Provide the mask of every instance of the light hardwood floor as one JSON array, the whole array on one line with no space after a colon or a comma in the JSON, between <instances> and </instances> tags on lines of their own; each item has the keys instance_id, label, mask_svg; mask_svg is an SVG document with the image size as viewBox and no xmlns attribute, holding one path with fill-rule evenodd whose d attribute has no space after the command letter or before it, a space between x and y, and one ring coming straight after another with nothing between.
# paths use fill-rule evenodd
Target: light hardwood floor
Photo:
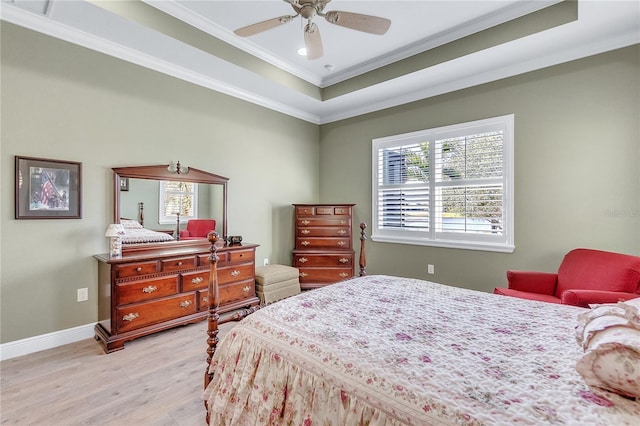
<instances>
[{"instance_id":1,"label":"light hardwood floor","mask_svg":"<svg viewBox=\"0 0 640 426\"><path fill-rule=\"evenodd\" d=\"M96 425L168 425L205 426L205 410L201 397L206 361L206 321L172 329L126 343L125 349L107 355L96 340L90 339L24 356L2 361L0 365L0 424L5 425L36 425L51 426ZM231 322L220 325L220 338L237 323Z\"/></svg>"}]
</instances>

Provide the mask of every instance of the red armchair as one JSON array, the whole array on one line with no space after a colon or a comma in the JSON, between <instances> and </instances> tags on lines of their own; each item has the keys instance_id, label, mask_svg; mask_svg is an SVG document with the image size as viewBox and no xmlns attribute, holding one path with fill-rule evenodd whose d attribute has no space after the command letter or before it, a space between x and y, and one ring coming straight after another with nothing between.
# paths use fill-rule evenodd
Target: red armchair
<instances>
[{"instance_id":1,"label":"red armchair","mask_svg":"<svg viewBox=\"0 0 640 426\"><path fill-rule=\"evenodd\" d=\"M511 270L507 271L508 288L495 288L493 293L497 294L528 299L586 307L590 304L597 303L614 303L618 301L632 299L640 296L640 257L617 253L582 248L573 250L566 254L559 268L557 273Z\"/></svg>"},{"instance_id":2,"label":"red armchair","mask_svg":"<svg viewBox=\"0 0 640 426\"><path fill-rule=\"evenodd\" d=\"M216 220L212 219L193 219L188 221L185 230L181 230L179 234L180 240L199 239L206 238L210 231L215 230L216 224Z\"/></svg>"}]
</instances>

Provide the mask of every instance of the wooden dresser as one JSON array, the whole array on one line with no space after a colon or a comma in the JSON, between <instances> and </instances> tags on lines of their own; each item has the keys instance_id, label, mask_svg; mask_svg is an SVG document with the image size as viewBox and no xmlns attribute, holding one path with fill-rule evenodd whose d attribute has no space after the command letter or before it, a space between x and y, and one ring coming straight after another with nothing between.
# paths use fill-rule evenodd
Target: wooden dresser
<instances>
[{"instance_id":1,"label":"wooden dresser","mask_svg":"<svg viewBox=\"0 0 640 426\"><path fill-rule=\"evenodd\" d=\"M313 289L354 277L354 251L352 245L352 212L354 204L294 204L295 213L295 248L293 252L293 266L300 270L300 284L302 289Z\"/></svg>"},{"instance_id":2,"label":"wooden dresser","mask_svg":"<svg viewBox=\"0 0 640 426\"><path fill-rule=\"evenodd\" d=\"M126 341L177 326L204 320L207 315L207 288L209 277L209 243L187 248L155 249L138 253L126 253L120 258L109 258L108 254L94 256L99 262L99 304L98 309L99 321L95 327L96 339L100 341L107 352L123 349ZM244 244L235 246L223 246L218 248L219 313L230 313L220 316L220 322L242 318L260 304L255 292L255 252L257 245ZM251 308L237 311L242 308Z\"/></svg>"}]
</instances>

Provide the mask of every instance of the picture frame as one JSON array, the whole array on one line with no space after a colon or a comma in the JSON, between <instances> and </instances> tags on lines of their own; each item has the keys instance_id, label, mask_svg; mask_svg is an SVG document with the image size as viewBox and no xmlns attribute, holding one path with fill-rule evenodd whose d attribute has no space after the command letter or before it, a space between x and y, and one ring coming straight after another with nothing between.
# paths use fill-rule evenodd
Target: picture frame
<instances>
[{"instance_id":1,"label":"picture frame","mask_svg":"<svg viewBox=\"0 0 640 426\"><path fill-rule=\"evenodd\" d=\"M120 177L120 190L123 191L129 191L129 178L127 177Z\"/></svg>"},{"instance_id":2,"label":"picture frame","mask_svg":"<svg viewBox=\"0 0 640 426\"><path fill-rule=\"evenodd\" d=\"M77 162L40 158L15 156L15 219L81 219L81 195L82 163Z\"/></svg>"}]
</instances>

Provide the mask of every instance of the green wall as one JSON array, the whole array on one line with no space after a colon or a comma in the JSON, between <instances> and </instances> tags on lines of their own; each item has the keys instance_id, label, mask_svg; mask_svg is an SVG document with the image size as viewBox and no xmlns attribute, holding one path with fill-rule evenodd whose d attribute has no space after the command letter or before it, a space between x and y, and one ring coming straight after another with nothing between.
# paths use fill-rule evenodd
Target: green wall
<instances>
[{"instance_id":1,"label":"green wall","mask_svg":"<svg viewBox=\"0 0 640 426\"><path fill-rule=\"evenodd\" d=\"M193 167L229 177L229 233L259 244L258 261L268 256L272 263L289 263L293 243L292 202L355 202L355 223L371 221L371 142L373 138L505 114L515 113L516 139L515 156L516 250L510 254L367 242L368 272L413 276L487 291L505 283L504 271L510 267L555 271L564 253L574 247L585 246L640 255L640 48L636 46L339 122L316 126L152 71L2 22L1 41L0 238L0 339L3 343L96 322L97 264L92 255L107 252L106 226L112 221L112 167L169 163L178 160ZM81 161L83 165L83 218L79 220L14 220L14 159L16 155ZM76 303L76 288L89 287L89 302ZM436 275L426 275L426 264L436 264Z\"/></svg>"},{"instance_id":2,"label":"green wall","mask_svg":"<svg viewBox=\"0 0 640 426\"><path fill-rule=\"evenodd\" d=\"M380 137L507 114L515 113L515 251L510 254L426 247L367 241L368 272L409 276L486 291L506 284L505 270L510 269L532 269L555 272L564 254L572 248L587 247L640 255L640 47L631 47L378 112L321 127L320 196L322 201L348 201L356 203L354 221L371 223L371 139ZM427 275L427 264L435 264L435 275Z\"/></svg>"},{"instance_id":3,"label":"green wall","mask_svg":"<svg viewBox=\"0 0 640 426\"><path fill-rule=\"evenodd\" d=\"M0 333L2 343L97 322L97 263L91 256L109 250L104 233L113 216L112 167L139 165L164 164L179 160L184 164L229 178L228 195L229 233L261 245L257 253L258 263L268 256L272 263L288 263L293 244L292 202L318 202L318 126L260 107L61 41L3 22L1 26L1 117L0 182L1 187L0 250ZM14 220L14 159L15 155L58 159L83 162L82 220ZM89 302L76 303L76 288L89 288Z\"/></svg>"}]
</instances>

